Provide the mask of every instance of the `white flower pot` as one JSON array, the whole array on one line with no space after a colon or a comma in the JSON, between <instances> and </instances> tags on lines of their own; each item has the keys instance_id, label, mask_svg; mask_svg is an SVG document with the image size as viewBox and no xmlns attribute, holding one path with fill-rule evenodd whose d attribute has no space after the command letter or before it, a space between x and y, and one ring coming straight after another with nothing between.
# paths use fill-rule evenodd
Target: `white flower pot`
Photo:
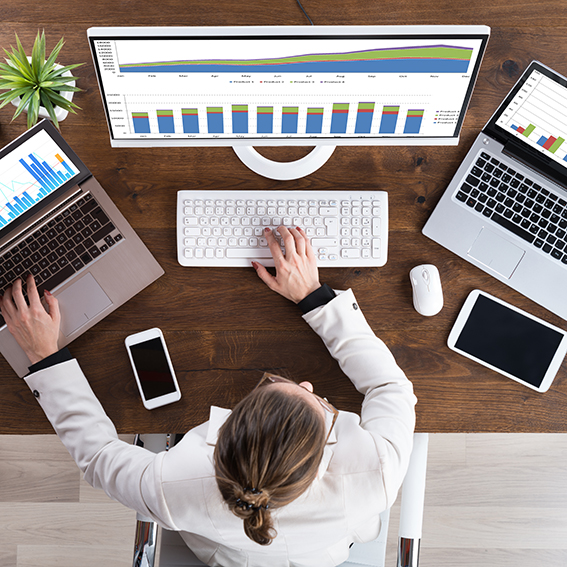
<instances>
[{"instance_id":1,"label":"white flower pot","mask_svg":"<svg viewBox=\"0 0 567 567\"><path fill-rule=\"evenodd\" d=\"M55 115L58 121L59 122L65 119L68 115L69 111L58 106L54 106ZM49 113L45 107L40 106L39 111L39 118L45 118L50 119ZM73 91L58 91L60 95L70 101L72 100L74 93ZM11 101L14 106L18 106L22 98L18 97ZM66 71L62 76L72 76L71 71ZM74 81L67 84L70 86L75 86L76 82ZM60 68L63 66L55 63L55 68ZM23 112L27 112L28 108L27 105ZM28 59L31 63L31 58L29 55Z\"/></svg>"}]
</instances>

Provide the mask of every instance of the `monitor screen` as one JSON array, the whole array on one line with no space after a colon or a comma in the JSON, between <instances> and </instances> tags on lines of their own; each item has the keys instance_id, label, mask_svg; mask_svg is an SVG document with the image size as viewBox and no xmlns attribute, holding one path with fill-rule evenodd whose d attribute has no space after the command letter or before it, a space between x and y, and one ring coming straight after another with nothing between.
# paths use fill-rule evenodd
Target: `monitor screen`
<instances>
[{"instance_id":1,"label":"monitor screen","mask_svg":"<svg viewBox=\"0 0 567 567\"><path fill-rule=\"evenodd\" d=\"M460 131L488 38L488 28L464 26L336 27L212 28L91 28L89 35L113 145L237 145L394 144L457 143Z\"/></svg>"},{"instance_id":2,"label":"monitor screen","mask_svg":"<svg viewBox=\"0 0 567 567\"><path fill-rule=\"evenodd\" d=\"M69 181L73 180L82 173L64 151L42 126L38 125L30 136L7 147L0 155L0 230L4 229L11 223L22 216Z\"/></svg>"}]
</instances>

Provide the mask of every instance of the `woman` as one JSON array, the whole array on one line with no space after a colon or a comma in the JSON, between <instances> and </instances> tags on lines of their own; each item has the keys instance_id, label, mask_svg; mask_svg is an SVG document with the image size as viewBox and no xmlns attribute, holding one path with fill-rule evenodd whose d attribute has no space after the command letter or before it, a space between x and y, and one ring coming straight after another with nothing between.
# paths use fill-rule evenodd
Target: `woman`
<instances>
[{"instance_id":1,"label":"woman","mask_svg":"<svg viewBox=\"0 0 567 567\"><path fill-rule=\"evenodd\" d=\"M252 262L258 275L270 288L298 304L304 312L303 318L319 336L364 398L360 415L335 410L329 403L315 395L309 381L298 384L270 374L231 411L212 407L209 421L189 431L176 447L157 455L120 441L77 363L65 349L59 351L57 345L60 316L56 299L46 292L49 314L42 307L32 278L28 279L29 307L24 300L19 280L4 294L0 307L9 329L33 363L25 379L56 431L90 484L169 529L179 531L191 550L210 566L291 566L334 567L347 559L350 543L373 540L380 531L379 513L393 504L407 468L412 446L416 401L411 385L385 345L374 334L361 313L351 290L337 293L319 282L315 256L303 230L279 227L287 251L284 256L272 232L265 231L275 263L276 275L272 277L262 265Z\"/></svg>"}]
</instances>

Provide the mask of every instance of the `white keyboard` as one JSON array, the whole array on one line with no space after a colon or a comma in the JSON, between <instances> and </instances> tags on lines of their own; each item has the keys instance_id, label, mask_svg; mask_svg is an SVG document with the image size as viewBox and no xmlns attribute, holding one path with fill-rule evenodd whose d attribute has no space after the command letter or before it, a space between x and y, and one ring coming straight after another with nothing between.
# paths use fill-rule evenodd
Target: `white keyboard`
<instances>
[{"instance_id":1,"label":"white keyboard","mask_svg":"<svg viewBox=\"0 0 567 567\"><path fill-rule=\"evenodd\" d=\"M177 246L179 263L184 266L233 267L251 267L251 260L256 260L266 266L274 265L264 232L266 226L274 230L279 226L301 227L309 237L318 259L318 267L382 267L387 260L388 226L388 208L387 193L379 191L178 191L177 210Z\"/></svg>"}]
</instances>

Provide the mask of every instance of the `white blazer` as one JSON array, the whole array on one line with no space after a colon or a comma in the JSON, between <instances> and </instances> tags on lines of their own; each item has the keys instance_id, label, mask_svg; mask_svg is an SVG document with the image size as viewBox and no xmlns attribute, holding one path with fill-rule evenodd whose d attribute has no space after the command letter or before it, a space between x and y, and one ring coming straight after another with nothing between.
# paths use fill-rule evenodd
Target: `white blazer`
<instances>
[{"instance_id":1,"label":"white blazer","mask_svg":"<svg viewBox=\"0 0 567 567\"><path fill-rule=\"evenodd\" d=\"M199 559L211 566L234 567L333 567L347 560L350 543L368 541L377 537L380 530L379 514L393 504L407 468L412 447L416 400L412 386L383 342L376 337L358 306L352 291L342 292L327 304L304 315L304 319L323 340L329 351L364 398L360 415L341 411L325 450L318 477L305 493L289 505L272 511L277 536L270 546L261 546L246 537L242 521L232 514L223 502L214 477L213 454L217 431L229 412L211 407L211 419L188 432L178 445L157 455L119 440L115 428L92 391L76 360L67 361L29 375L26 379L54 428L91 485L104 490L109 496L172 530L178 531Z\"/></svg>"}]
</instances>

